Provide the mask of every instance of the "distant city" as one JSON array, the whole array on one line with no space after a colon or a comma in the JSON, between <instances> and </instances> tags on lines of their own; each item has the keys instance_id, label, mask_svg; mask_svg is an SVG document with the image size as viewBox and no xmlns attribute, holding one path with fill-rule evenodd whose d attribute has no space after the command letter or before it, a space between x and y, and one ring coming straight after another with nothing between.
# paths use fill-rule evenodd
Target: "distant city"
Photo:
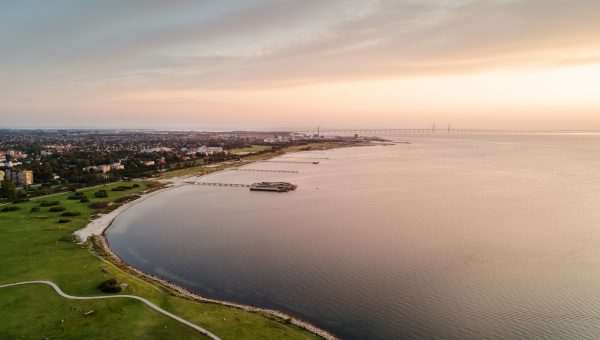
<instances>
[{"instance_id":1,"label":"distant city","mask_svg":"<svg viewBox=\"0 0 600 340\"><path fill-rule=\"evenodd\" d=\"M93 130L0 130L0 180L2 184L1 197L5 200L45 195L63 191L72 188L76 188L128 179L152 177L167 171L181 169L230 160L238 160L257 151L253 146L266 146L265 151L275 150L287 146L319 141L354 141L361 140L357 135L349 137L326 137L318 133L262 132L208 132Z\"/></svg>"}]
</instances>

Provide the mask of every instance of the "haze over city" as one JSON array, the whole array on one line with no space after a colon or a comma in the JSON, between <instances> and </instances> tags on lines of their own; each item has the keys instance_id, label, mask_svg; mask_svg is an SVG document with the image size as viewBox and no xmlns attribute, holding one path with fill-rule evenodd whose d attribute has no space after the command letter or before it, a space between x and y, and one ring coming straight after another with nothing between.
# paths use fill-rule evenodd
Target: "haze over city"
<instances>
[{"instance_id":1,"label":"haze over city","mask_svg":"<svg viewBox=\"0 0 600 340\"><path fill-rule=\"evenodd\" d=\"M474 1L353 1L349 0L255 1L85 1L1 1L0 6L0 118L4 128L70 128L287 129L321 126L343 128L368 127L427 127L432 124L484 128L533 129L600 129L600 99L597 82L600 77L600 1L522 1L510 0Z\"/></svg>"}]
</instances>

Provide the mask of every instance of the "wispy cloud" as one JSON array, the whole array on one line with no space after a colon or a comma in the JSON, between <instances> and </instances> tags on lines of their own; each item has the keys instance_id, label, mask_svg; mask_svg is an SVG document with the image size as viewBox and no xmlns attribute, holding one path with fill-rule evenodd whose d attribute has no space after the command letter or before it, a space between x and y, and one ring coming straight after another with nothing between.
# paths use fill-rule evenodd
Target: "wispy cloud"
<instances>
[{"instance_id":1,"label":"wispy cloud","mask_svg":"<svg viewBox=\"0 0 600 340\"><path fill-rule=\"evenodd\" d=\"M600 52L599 2L582 0L568 1L434 1L428 0L331 2L309 1L259 1L216 5L210 1L128 2L66 2L62 4L21 5L19 10L6 11L5 15L23 16L5 22L0 41L4 47L0 57L2 73L26 82L76 84L81 81L114 87L142 86L162 88L249 86L276 86L299 83L385 77L401 77L444 72L462 72L519 65L546 65L566 60L585 62L591 59L577 55L583 50Z\"/></svg>"},{"instance_id":2,"label":"wispy cloud","mask_svg":"<svg viewBox=\"0 0 600 340\"><path fill-rule=\"evenodd\" d=\"M336 0L160 1L16 1L0 1L0 103L6 103L115 98L127 98L127 93L147 93L171 91L246 90L341 82L437 76L443 74L467 74L500 69L541 68L598 63L600 59L600 2L585 0L444 0Z\"/></svg>"}]
</instances>

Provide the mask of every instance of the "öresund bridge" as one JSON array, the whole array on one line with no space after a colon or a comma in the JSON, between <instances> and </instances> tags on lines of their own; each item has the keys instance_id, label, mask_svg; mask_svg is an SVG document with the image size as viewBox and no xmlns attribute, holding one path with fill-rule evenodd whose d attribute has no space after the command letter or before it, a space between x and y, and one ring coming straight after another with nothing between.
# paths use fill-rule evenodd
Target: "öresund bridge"
<instances>
[{"instance_id":1,"label":"\u00f6resund bridge","mask_svg":"<svg viewBox=\"0 0 600 340\"><path fill-rule=\"evenodd\" d=\"M341 135L346 134L356 134L360 135L369 134L377 135L382 134L433 134L437 133L454 134L512 134L529 133L534 131L511 130L495 129L460 128L453 128L449 127L446 129L438 129L434 126L430 128L397 128L375 129L321 129L321 128L301 130L294 130L288 132L300 134L318 134L316 135L329 134Z\"/></svg>"}]
</instances>

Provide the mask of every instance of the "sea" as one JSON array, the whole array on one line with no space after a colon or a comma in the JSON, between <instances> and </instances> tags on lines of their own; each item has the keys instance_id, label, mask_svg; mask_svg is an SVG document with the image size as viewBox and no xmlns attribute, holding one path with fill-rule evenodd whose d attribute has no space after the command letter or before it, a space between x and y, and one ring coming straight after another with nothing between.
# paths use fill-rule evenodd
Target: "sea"
<instances>
[{"instance_id":1,"label":"sea","mask_svg":"<svg viewBox=\"0 0 600 340\"><path fill-rule=\"evenodd\" d=\"M123 260L143 271L171 281L207 297L283 311L329 331L344 339L559 339L600 338L600 134L589 133L503 134L440 134L384 135L392 144L300 152L273 159L279 162L257 162L244 167L248 169L295 171L275 172L226 170L203 177L199 181L248 184L263 181L287 181L299 186L289 193L257 192L242 188L185 185L150 198L121 213L106 234L111 247Z\"/></svg>"}]
</instances>

